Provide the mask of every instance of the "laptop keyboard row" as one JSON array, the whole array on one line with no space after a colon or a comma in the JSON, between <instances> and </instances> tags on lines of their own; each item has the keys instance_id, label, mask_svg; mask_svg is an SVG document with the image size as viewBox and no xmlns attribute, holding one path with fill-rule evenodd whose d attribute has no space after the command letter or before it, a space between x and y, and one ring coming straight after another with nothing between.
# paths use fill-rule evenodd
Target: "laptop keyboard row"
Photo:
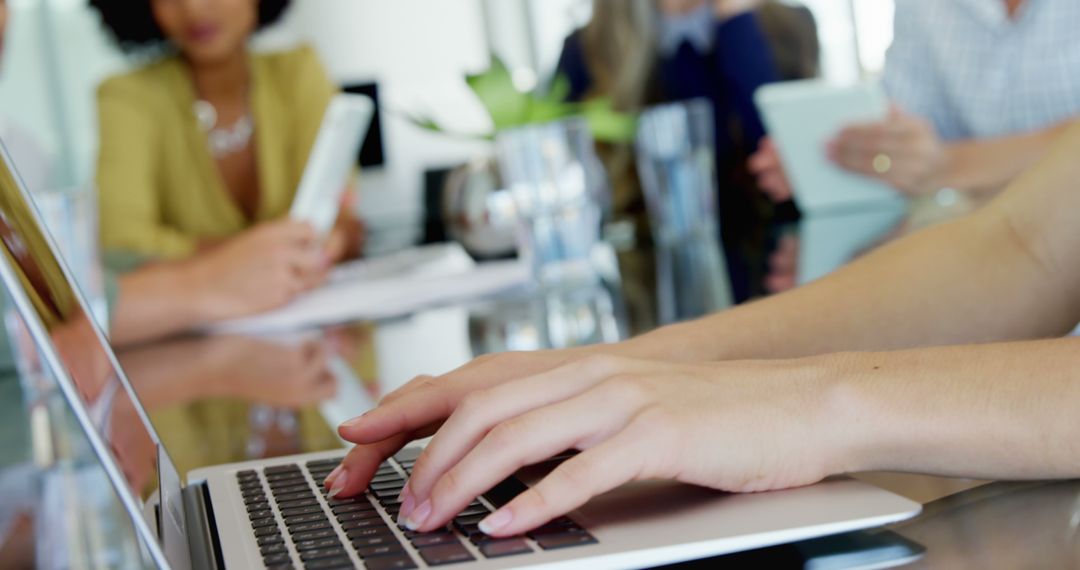
<instances>
[{"instance_id":1,"label":"laptop keyboard row","mask_svg":"<svg viewBox=\"0 0 1080 570\"><path fill-rule=\"evenodd\" d=\"M595 538L568 517L561 517L524 536L499 539L484 534L478 527L480 520L518 495L526 486L515 478L509 478L469 505L445 528L426 533L419 533L395 526L400 507L398 497L420 450L407 449L379 467L364 495L352 498L330 498L321 483L340 462L340 458L277 466L238 472L236 476L255 538L266 568L283 569L301 567L314 570L356 567L355 559L362 561L364 567L375 570L416 569L419 559L429 566L441 566L472 561L478 558L499 558L596 543Z\"/></svg>"}]
</instances>

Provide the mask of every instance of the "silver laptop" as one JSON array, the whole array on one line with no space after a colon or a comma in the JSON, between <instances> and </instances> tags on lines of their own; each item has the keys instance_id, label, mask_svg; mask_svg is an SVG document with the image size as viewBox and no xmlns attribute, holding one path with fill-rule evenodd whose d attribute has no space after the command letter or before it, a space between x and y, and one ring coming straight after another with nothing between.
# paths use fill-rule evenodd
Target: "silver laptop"
<instances>
[{"instance_id":1,"label":"silver laptop","mask_svg":"<svg viewBox=\"0 0 1080 570\"><path fill-rule=\"evenodd\" d=\"M624 568L654 566L888 524L916 515L920 505L860 482L840 478L802 489L754 495L730 495L691 486L659 482L632 484L613 491L521 538L494 541L477 530L478 520L507 501L544 473L543 465L524 470L475 501L443 531L423 534L409 533L393 523L399 507L395 499L421 449L413 445L384 463L364 496L330 500L320 483L345 453L341 450L210 467L180 476L103 335L88 314L86 301L76 288L4 150L0 173L0 276L24 322L40 363L52 372L106 472L149 557L161 568L345 568L400 569L450 565L464 569L520 567L539 568Z\"/></svg>"}]
</instances>

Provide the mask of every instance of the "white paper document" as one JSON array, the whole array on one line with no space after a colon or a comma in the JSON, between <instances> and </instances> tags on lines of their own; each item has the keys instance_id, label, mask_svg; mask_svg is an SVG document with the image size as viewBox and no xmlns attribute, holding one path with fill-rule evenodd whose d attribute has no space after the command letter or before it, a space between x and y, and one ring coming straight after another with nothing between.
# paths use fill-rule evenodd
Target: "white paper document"
<instances>
[{"instance_id":1,"label":"white paper document","mask_svg":"<svg viewBox=\"0 0 1080 570\"><path fill-rule=\"evenodd\" d=\"M214 333L273 333L357 320L374 320L404 315L424 308L487 296L523 286L529 283L531 274L528 265L517 260L477 264L456 244L441 244L411 249L383 257L343 264L335 269L325 285L298 298L286 306L263 314L221 322L211 328Z\"/></svg>"}]
</instances>

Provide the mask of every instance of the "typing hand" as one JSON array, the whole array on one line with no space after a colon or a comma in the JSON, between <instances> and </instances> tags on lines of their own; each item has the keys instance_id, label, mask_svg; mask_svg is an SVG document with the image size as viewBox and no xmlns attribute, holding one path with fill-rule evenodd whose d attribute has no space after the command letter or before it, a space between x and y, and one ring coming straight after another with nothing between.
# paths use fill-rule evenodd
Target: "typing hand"
<instances>
[{"instance_id":1,"label":"typing hand","mask_svg":"<svg viewBox=\"0 0 1080 570\"><path fill-rule=\"evenodd\" d=\"M408 527L427 532L445 524L475 498L523 466L536 463L569 449L581 450L536 485L485 519L480 528L492 536L509 536L525 532L574 509L595 496L631 481L652 479L673 480L735 492L754 492L812 484L835 471L831 433L820 428L829 417L821 411L825 390L814 372L788 364L766 363L678 365L603 356L577 360L538 374L478 390L463 398L437 400L450 415L416 463L402 497L401 516ZM366 415L349 427L350 433L390 433L414 412L408 401L399 398ZM409 422L416 426L433 416Z\"/></svg>"},{"instance_id":2,"label":"typing hand","mask_svg":"<svg viewBox=\"0 0 1080 570\"><path fill-rule=\"evenodd\" d=\"M830 159L847 170L880 179L900 191L910 195L926 194L940 190L948 163L947 149L938 137L932 125L926 120L906 113L894 107L885 121L853 125L842 130L829 144L828 151Z\"/></svg>"},{"instance_id":3,"label":"typing hand","mask_svg":"<svg viewBox=\"0 0 1080 570\"><path fill-rule=\"evenodd\" d=\"M441 377L421 376L383 398L378 409L342 425L338 430L341 437L358 445L352 449L339 468L328 477L325 484L334 495L351 496L363 491L381 462L412 440L430 436L469 394L508 382L550 370L586 353L589 348L557 351L514 352L483 356Z\"/></svg>"},{"instance_id":4,"label":"typing hand","mask_svg":"<svg viewBox=\"0 0 1080 570\"><path fill-rule=\"evenodd\" d=\"M770 138L762 138L758 151L749 159L748 167L752 175L756 177L759 188L776 204L792 199L792 189L781 162L778 150Z\"/></svg>"},{"instance_id":5,"label":"typing hand","mask_svg":"<svg viewBox=\"0 0 1080 570\"><path fill-rule=\"evenodd\" d=\"M206 313L213 321L256 313L282 306L300 293L320 285L326 278L331 263L316 245L316 237L309 224L285 220L261 224L201 255L190 262Z\"/></svg>"}]
</instances>

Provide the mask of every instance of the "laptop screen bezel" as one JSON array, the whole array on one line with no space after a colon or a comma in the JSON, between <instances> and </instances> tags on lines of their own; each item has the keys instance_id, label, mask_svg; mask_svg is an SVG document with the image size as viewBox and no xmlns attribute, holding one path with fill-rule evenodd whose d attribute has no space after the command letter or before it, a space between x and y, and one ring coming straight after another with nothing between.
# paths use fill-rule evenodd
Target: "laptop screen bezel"
<instances>
[{"instance_id":1,"label":"laptop screen bezel","mask_svg":"<svg viewBox=\"0 0 1080 570\"><path fill-rule=\"evenodd\" d=\"M175 485L183 483L148 415L95 318L88 318L89 324L112 369L156 447L158 478L158 494L163 514L159 519L163 526L161 535L146 522L144 501L133 493L107 442L98 429L70 373L60 357L57 348L7 257L0 254L0 278L42 360L58 383L61 392L100 462L135 529L155 564L163 568L190 568L190 554L187 547L186 524L181 489L164 489L163 483L168 482ZM25 202L33 222L48 246L49 254L53 257L83 314L92 315L89 303L74 278L52 235L43 222L43 218L19 173L4 142L0 139L1 168L8 168L21 199ZM171 547L173 539L182 544L181 551ZM179 514L180 520L175 522L166 512Z\"/></svg>"}]
</instances>

